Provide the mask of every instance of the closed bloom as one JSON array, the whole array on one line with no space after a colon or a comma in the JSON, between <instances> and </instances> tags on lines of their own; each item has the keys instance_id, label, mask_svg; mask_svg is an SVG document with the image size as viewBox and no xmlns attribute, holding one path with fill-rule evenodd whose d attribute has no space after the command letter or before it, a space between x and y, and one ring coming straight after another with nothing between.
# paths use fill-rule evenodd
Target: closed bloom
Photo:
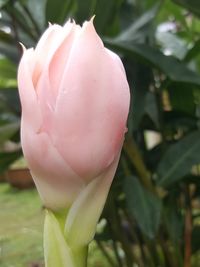
<instances>
[{"instance_id":1,"label":"closed bloom","mask_svg":"<svg viewBox=\"0 0 200 267\"><path fill-rule=\"evenodd\" d=\"M22 108L21 133L22 148L38 190L45 205L49 208L55 210L70 206L80 192L94 179L105 179L109 188L115 172L124 138L129 107L129 88L123 66L118 56L106 48L97 34L91 21L84 23L82 27L73 22L68 21L63 27L58 25L50 25L41 37L35 49L31 48L24 51L19 67L18 74L19 90Z\"/></svg>"}]
</instances>

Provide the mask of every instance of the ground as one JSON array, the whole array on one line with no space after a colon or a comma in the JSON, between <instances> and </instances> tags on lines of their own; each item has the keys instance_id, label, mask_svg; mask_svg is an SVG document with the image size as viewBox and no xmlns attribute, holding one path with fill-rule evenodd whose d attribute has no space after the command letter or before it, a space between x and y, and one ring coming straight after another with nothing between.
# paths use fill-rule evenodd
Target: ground
<instances>
[{"instance_id":1,"label":"ground","mask_svg":"<svg viewBox=\"0 0 200 267\"><path fill-rule=\"evenodd\" d=\"M39 267L43 266L43 253L42 240L43 224L44 212L37 192L35 189L23 190L18 190L11 187L7 184L0 184L0 267ZM109 267L104 257L102 256L100 251L96 247L94 242L90 247L89 263L89 267Z\"/></svg>"}]
</instances>

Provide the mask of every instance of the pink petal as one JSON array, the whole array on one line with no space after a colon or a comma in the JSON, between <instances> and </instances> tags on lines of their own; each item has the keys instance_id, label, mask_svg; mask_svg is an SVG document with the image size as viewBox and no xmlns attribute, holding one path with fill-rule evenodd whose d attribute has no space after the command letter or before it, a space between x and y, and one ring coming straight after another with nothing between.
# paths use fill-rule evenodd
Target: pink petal
<instances>
[{"instance_id":1,"label":"pink petal","mask_svg":"<svg viewBox=\"0 0 200 267\"><path fill-rule=\"evenodd\" d=\"M41 124L42 120L40 111L38 107L38 103L36 93L33 85L32 78L33 67L35 62L34 61L34 50L32 49L27 49L29 50L25 50L20 62L18 70L18 84L20 97L22 108L22 116L25 121L29 121L30 122L29 127L34 129L36 133L41 126Z\"/></svg>"},{"instance_id":2,"label":"pink petal","mask_svg":"<svg viewBox=\"0 0 200 267\"><path fill-rule=\"evenodd\" d=\"M59 87L62 77L66 64L67 66L68 59L71 49L73 42L80 27L77 25L71 23L67 23L64 27L63 34L64 38L55 52L49 64L49 76L51 87L52 92L53 90L54 99L56 99Z\"/></svg>"},{"instance_id":3,"label":"pink petal","mask_svg":"<svg viewBox=\"0 0 200 267\"><path fill-rule=\"evenodd\" d=\"M126 122L129 106L129 87L125 76L120 66L112 56L110 56L104 48L102 42L95 31L92 22L86 22L74 43L70 53L57 100L54 123L50 132L54 145L57 147L59 152L70 166L74 170L82 177L89 180L96 176L110 165L121 148L126 127Z\"/></svg>"},{"instance_id":4,"label":"pink petal","mask_svg":"<svg viewBox=\"0 0 200 267\"><path fill-rule=\"evenodd\" d=\"M72 202L79 192L85 186L83 182L80 178L67 164L62 158L54 146L52 146L51 142L47 134L43 133L35 134L29 126L29 124L22 119L21 136L22 144L24 155L28 162L29 167L33 176L38 190L45 206L50 207L53 209L63 208L67 208Z\"/></svg>"},{"instance_id":5,"label":"pink petal","mask_svg":"<svg viewBox=\"0 0 200 267\"><path fill-rule=\"evenodd\" d=\"M35 56L34 54L35 60L35 65L33 75L33 80L34 86L38 91L37 84L38 82L41 74L45 68L49 63L49 61L52 57L55 51L62 41L64 37L63 31L63 27L55 24L50 26L49 27L44 33L40 39L35 49Z\"/></svg>"}]
</instances>

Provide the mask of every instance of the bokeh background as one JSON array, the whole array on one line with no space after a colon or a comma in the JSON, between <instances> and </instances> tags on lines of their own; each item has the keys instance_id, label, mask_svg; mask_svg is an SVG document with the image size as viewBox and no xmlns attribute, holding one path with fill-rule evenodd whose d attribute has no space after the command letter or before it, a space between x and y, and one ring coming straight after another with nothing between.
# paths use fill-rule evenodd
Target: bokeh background
<instances>
[{"instance_id":1,"label":"bokeh background","mask_svg":"<svg viewBox=\"0 0 200 267\"><path fill-rule=\"evenodd\" d=\"M74 0L0 0L0 182L0 267L43 267L42 229L43 219L43 208L30 176L23 158L20 143L20 106L17 87L17 68L22 52L20 41L27 47L34 47L49 22L62 24L71 17L81 24L96 14L94 24L106 47L118 53L124 63L131 90L131 107L128 123L128 129L119 166L103 213L97 229L95 240L90 246L89 267L200 267L200 116L200 0L194 0Z\"/></svg>"}]
</instances>

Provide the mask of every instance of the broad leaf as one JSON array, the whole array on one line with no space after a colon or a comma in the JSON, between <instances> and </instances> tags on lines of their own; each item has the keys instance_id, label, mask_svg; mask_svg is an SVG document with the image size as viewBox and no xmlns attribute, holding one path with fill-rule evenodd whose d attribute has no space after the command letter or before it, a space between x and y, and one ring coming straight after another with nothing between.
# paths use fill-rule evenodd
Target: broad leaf
<instances>
[{"instance_id":1,"label":"broad leaf","mask_svg":"<svg viewBox=\"0 0 200 267\"><path fill-rule=\"evenodd\" d=\"M1 8L9 2L9 0L0 0L0 8Z\"/></svg>"},{"instance_id":2,"label":"broad leaf","mask_svg":"<svg viewBox=\"0 0 200 267\"><path fill-rule=\"evenodd\" d=\"M139 59L141 62L145 62L150 65L159 69L165 73L172 81L177 82L186 83L195 85L200 86L200 76L195 72L189 69L187 66L171 56L166 56L157 49L149 46L145 44L136 44L130 43L120 42L110 39L106 39L105 42L108 46L115 50L135 59Z\"/></svg>"},{"instance_id":3,"label":"broad leaf","mask_svg":"<svg viewBox=\"0 0 200 267\"><path fill-rule=\"evenodd\" d=\"M69 17L70 15L70 13L74 5L74 1L72 0L64 0L66 1L60 0L56 0L58 1L52 0L47 0L46 7L46 22L63 24Z\"/></svg>"},{"instance_id":4,"label":"broad leaf","mask_svg":"<svg viewBox=\"0 0 200 267\"><path fill-rule=\"evenodd\" d=\"M195 109L196 107L195 102L194 91L192 87L186 84L181 84L173 83L171 84L170 84L168 89L170 101L170 105L171 105L173 110L185 112L185 114L195 115ZM197 94L199 91L200 90L196 90Z\"/></svg>"},{"instance_id":5,"label":"broad leaf","mask_svg":"<svg viewBox=\"0 0 200 267\"><path fill-rule=\"evenodd\" d=\"M94 12L95 16L96 14L95 22L95 26L99 34L103 34L107 36L112 36L117 34L119 29L119 15L120 9L122 2L122 0L103 0L99 1L96 1L96 6ZM102 18L103 15L103 20Z\"/></svg>"},{"instance_id":6,"label":"broad leaf","mask_svg":"<svg viewBox=\"0 0 200 267\"><path fill-rule=\"evenodd\" d=\"M138 225L143 233L147 235L150 238L154 238L156 234L160 222L160 218L162 206L161 200L157 197L145 189L141 184L137 178L132 176L133 177L127 177L125 181L125 186L124 188L126 196L127 204L129 211L137 222Z\"/></svg>"},{"instance_id":7,"label":"broad leaf","mask_svg":"<svg viewBox=\"0 0 200 267\"><path fill-rule=\"evenodd\" d=\"M198 16L200 16L200 1L198 0L172 0L176 3L183 6L184 7L188 10L192 12Z\"/></svg>"},{"instance_id":8,"label":"broad leaf","mask_svg":"<svg viewBox=\"0 0 200 267\"><path fill-rule=\"evenodd\" d=\"M14 152L1 152L0 155L0 173L4 173L2 172L6 171L10 164L11 164L19 158L22 154L21 149L20 151Z\"/></svg>"},{"instance_id":9,"label":"broad leaf","mask_svg":"<svg viewBox=\"0 0 200 267\"><path fill-rule=\"evenodd\" d=\"M11 61L6 58L0 58L0 79L4 78L5 79L16 79L17 71L17 66L11 62Z\"/></svg>"},{"instance_id":10,"label":"broad leaf","mask_svg":"<svg viewBox=\"0 0 200 267\"><path fill-rule=\"evenodd\" d=\"M158 185L164 186L168 186L171 185L176 182L182 178L190 172L193 165L200 163L200 131L196 131L179 141L175 144L171 145L167 151L162 158L158 166L157 172L158 178Z\"/></svg>"},{"instance_id":11,"label":"broad leaf","mask_svg":"<svg viewBox=\"0 0 200 267\"><path fill-rule=\"evenodd\" d=\"M140 38L145 36L144 32L142 32L146 30L148 33L149 27L149 26L155 18L156 15L159 9L160 3L156 3L155 6L143 14L135 21L124 31L119 35L115 38L115 41L122 41L120 42L126 41L130 41L140 39Z\"/></svg>"},{"instance_id":12,"label":"broad leaf","mask_svg":"<svg viewBox=\"0 0 200 267\"><path fill-rule=\"evenodd\" d=\"M89 20L95 13L94 12L96 5L96 0L87 0L81 1L83 0L77 0L77 4L76 17L76 22L80 24L82 24L85 20Z\"/></svg>"},{"instance_id":13,"label":"broad leaf","mask_svg":"<svg viewBox=\"0 0 200 267\"><path fill-rule=\"evenodd\" d=\"M0 127L0 144L1 144L5 141L10 139L19 129L19 122L17 121L15 122L14 122L1 126Z\"/></svg>"}]
</instances>

